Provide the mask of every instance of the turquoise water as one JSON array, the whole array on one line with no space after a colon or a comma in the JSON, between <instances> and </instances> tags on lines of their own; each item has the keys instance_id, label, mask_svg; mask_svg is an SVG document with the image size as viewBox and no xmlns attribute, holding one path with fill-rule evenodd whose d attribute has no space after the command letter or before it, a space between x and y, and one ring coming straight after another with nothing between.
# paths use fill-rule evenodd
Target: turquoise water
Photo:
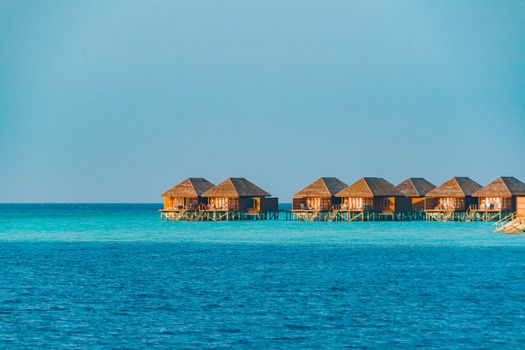
<instances>
[{"instance_id":1,"label":"turquoise water","mask_svg":"<svg viewBox=\"0 0 525 350\"><path fill-rule=\"evenodd\" d=\"M313 223L278 221L198 223L160 222L157 205L0 205L0 347L15 348L95 347L100 348L248 348L317 349L381 347L522 348L525 338L525 236L495 234L490 223L387 222L381 223Z\"/></svg>"}]
</instances>

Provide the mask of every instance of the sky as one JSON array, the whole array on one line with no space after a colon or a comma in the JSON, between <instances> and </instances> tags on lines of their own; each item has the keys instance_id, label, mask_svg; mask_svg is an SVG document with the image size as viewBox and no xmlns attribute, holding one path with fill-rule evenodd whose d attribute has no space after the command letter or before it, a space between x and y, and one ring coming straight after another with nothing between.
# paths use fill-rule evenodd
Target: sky
<instances>
[{"instance_id":1,"label":"sky","mask_svg":"<svg viewBox=\"0 0 525 350\"><path fill-rule=\"evenodd\" d=\"M525 182L525 1L272 1L227 0L149 1L53 1L0 0L0 202L160 202L160 193L187 177L204 177L216 184L228 177L245 177L287 203L295 192L320 176L334 176L349 184L363 176L382 176L395 184L410 176L423 177L438 185L453 176L468 176L484 185L499 175L516 176Z\"/></svg>"}]
</instances>

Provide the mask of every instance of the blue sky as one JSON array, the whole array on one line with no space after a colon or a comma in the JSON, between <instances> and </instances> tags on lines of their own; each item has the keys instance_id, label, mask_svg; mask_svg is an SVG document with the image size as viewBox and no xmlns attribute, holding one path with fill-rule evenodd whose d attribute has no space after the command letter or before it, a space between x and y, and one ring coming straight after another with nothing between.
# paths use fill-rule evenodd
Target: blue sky
<instances>
[{"instance_id":1,"label":"blue sky","mask_svg":"<svg viewBox=\"0 0 525 350\"><path fill-rule=\"evenodd\" d=\"M0 202L158 202L160 192L188 176L205 177L216 183L229 176L246 177L286 202L294 192L319 176L336 176L349 184L362 176L380 176L397 183L409 176L422 176L437 184L455 175L468 176L483 184L500 175L512 175L525 180L525 1L212 1L0 1Z\"/></svg>"}]
</instances>

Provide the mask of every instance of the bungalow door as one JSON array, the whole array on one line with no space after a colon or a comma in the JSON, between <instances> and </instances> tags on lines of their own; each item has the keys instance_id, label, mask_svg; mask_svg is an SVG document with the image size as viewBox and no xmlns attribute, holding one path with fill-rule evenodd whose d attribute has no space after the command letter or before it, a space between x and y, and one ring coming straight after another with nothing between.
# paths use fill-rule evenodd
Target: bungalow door
<instances>
[{"instance_id":1,"label":"bungalow door","mask_svg":"<svg viewBox=\"0 0 525 350\"><path fill-rule=\"evenodd\" d=\"M252 199L252 208L253 208L259 211L261 210L260 207L260 205L261 199L257 197Z\"/></svg>"}]
</instances>

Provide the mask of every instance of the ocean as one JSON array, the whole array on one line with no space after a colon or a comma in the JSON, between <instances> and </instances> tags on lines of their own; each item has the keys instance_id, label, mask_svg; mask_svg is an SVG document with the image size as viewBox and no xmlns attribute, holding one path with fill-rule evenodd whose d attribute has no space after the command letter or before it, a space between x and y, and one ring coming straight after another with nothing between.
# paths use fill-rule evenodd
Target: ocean
<instances>
[{"instance_id":1,"label":"ocean","mask_svg":"<svg viewBox=\"0 0 525 350\"><path fill-rule=\"evenodd\" d=\"M0 348L18 349L37 348L73 348L278 349L405 348L523 348L525 341L525 235L495 234L491 223L383 222L304 222L282 221L208 222L159 222L158 204L0 204Z\"/></svg>"}]
</instances>

